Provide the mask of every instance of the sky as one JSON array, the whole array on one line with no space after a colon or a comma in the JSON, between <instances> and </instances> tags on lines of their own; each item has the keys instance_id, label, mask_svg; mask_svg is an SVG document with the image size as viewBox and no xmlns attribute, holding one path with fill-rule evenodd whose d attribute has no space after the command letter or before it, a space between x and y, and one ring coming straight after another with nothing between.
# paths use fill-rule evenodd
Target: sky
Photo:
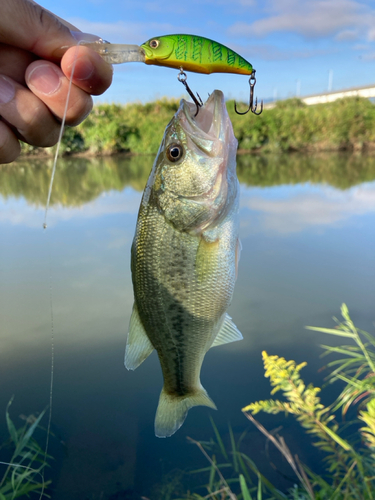
<instances>
[{"instance_id":1,"label":"sky","mask_svg":"<svg viewBox=\"0 0 375 500\"><path fill-rule=\"evenodd\" d=\"M251 63L256 70L257 83L254 91L258 99L271 100L322 93L330 89L337 90L375 84L375 0L160 0L156 1L122 0L66 0L59 2L52 0L40 0L43 6L73 24L81 31L95 34L113 43L140 44L153 37L167 34L184 33L205 36L221 43L236 51ZM113 85L96 101L123 103L136 101L145 102L166 96L179 98L185 94L184 87L177 80L177 70L150 66L140 63L130 63L115 66ZM246 101L249 94L248 77L241 75L212 74L208 75L188 73L188 83L192 89L199 92L203 99L216 88L221 89L227 98Z\"/></svg>"}]
</instances>

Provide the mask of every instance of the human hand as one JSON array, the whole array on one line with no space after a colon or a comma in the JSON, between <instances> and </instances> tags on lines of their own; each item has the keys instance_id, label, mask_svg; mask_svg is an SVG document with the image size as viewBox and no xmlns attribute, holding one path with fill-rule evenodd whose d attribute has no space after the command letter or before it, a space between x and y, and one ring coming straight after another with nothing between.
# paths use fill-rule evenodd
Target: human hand
<instances>
[{"instance_id":1,"label":"human hand","mask_svg":"<svg viewBox=\"0 0 375 500\"><path fill-rule=\"evenodd\" d=\"M79 32L76 28L43 8L31 0L1 0L0 5L0 163L9 163L16 159L21 151L20 140L35 146L47 147L56 144L60 129L60 122L64 113L69 83L74 65L74 72L66 119L67 125L76 125L85 119L93 107L91 95L100 95L110 86L112 79L112 67L108 64L95 52L83 46L77 46L78 41L83 40L92 41L99 38ZM70 47L62 57L61 47Z\"/></svg>"}]
</instances>

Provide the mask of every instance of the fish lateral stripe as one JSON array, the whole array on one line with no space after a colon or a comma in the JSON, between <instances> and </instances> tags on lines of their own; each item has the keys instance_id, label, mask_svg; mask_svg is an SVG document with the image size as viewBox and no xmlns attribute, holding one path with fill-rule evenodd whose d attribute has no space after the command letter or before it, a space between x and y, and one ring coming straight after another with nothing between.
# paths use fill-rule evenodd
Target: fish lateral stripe
<instances>
[{"instance_id":1,"label":"fish lateral stripe","mask_svg":"<svg viewBox=\"0 0 375 500\"><path fill-rule=\"evenodd\" d=\"M229 50L227 52L227 64L230 66L234 66L236 59L236 55L233 51Z\"/></svg>"},{"instance_id":2,"label":"fish lateral stripe","mask_svg":"<svg viewBox=\"0 0 375 500\"><path fill-rule=\"evenodd\" d=\"M239 58L238 64L239 68L245 68L247 67L249 63L243 58L240 55ZM252 67L251 69L253 69Z\"/></svg>"},{"instance_id":3,"label":"fish lateral stripe","mask_svg":"<svg viewBox=\"0 0 375 500\"><path fill-rule=\"evenodd\" d=\"M177 41L177 46L175 50L175 55L177 60L180 61L185 61L187 60L188 50L188 45L187 40L185 36L178 36Z\"/></svg>"},{"instance_id":4,"label":"fish lateral stripe","mask_svg":"<svg viewBox=\"0 0 375 500\"><path fill-rule=\"evenodd\" d=\"M193 37L192 42L192 60L195 62L201 63L202 59L202 51L204 43L201 37Z\"/></svg>"},{"instance_id":5,"label":"fish lateral stripe","mask_svg":"<svg viewBox=\"0 0 375 500\"><path fill-rule=\"evenodd\" d=\"M221 44L214 42L212 42L212 48L213 60L214 62L221 61L222 61L222 50L223 46Z\"/></svg>"}]
</instances>

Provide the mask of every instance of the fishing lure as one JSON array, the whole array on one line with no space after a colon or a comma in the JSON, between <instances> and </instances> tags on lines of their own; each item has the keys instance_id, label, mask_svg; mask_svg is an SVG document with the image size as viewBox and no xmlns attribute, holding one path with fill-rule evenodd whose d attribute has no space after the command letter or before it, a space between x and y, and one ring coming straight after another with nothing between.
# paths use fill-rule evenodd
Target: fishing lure
<instances>
[{"instance_id":1,"label":"fishing lure","mask_svg":"<svg viewBox=\"0 0 375 500\"><path fill-rule=\"evenodd\" d=\"M223 45L207 38L192 35L178 34L151 38L140 46L136 45L114 44L101 40L82 44L96 51L110 64L119 64L127 62L143 62L150 65L156 65L180 69L182 66L184 70L205 74L216 73L231 73L251 75L253 69L252 65L237 53Z\"/></svg>"},{"instance_id":2,"label":"fishing lure","mask_svg":"<svg viewBox=\"0 0 375 500\"><path fill-rule=\"evenodd\" d=\"M134 45L112 44L102 41L83 44L98 52L109 64L118 64L126 62L143 62L147 64L168 67L180 70L179 79L193 99L197 107L197 112L202 103L198 101L187 85L185 70L203 74L220 73L229 73L250 75L250 101L248 110L244 112L238 112L235 104L235 109L238 114L245 114L250 110L255 114L260 114L263 109L263 101L261 105L261 110L257 113L257 99L253 105L253 92L256 81L255 76L255 70L249 62L233 50L215 41L204 37L186 34L176 34L151 38L140 46Z\"/></svg>"},{"instance_id":3,"label":"fishing lure","mask_svg":"<svg viewBox=\"0 0 375 500\"><path fill-rule=\"evenodd\" d=\"M198 36L180 34L182 35L169 35L152 38L140 46L145 51L145 63L150 64L170 67L178 69L182 68L188 71L207 74L216 73L234 73L238 74L251 75L253 71L252 65L237 53L222 44L206 38Z\"/></svg>"}]
</instances>

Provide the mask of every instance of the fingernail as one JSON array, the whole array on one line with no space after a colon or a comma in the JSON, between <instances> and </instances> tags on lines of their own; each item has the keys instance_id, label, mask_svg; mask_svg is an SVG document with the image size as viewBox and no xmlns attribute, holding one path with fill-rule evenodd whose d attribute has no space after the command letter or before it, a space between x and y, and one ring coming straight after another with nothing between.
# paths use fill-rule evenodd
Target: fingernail
<instances>
[{"instance_id":1,"label":"fingernail","mask_svg":"<svg viewBox=\"0 0 375 500\"><path fill-rule=\"evenodd\" d=\"M15 88L13 84L3 76L0 76L0 104L5 104L11 101L13 98L15 94Z\"/></svg>"},{"instance_id":2,"label":"fingernail","mask_svg":"<svg viewBox=\"0 0 375 500\"><path fill-rule=\"evenodd\" d=\"M78 31L71 31L71 35L78 41L76 42L84 42L88 43L95 42L108 43L98 36L92 34L80 32Z\"/></svg>"},{"instance_id":3,"label":"fingernail","mask_svg":"<svg viewBox=\"0 0 375 500\"><path fill-rule=\"evenodd\" d=\"M43 64L35 67L29 74L27 80L28 85L36 90L41 93L48 95L55 93L61 86L61 81L60 76L54 69L51 65Z\"/></svg>"}]
</instances>

